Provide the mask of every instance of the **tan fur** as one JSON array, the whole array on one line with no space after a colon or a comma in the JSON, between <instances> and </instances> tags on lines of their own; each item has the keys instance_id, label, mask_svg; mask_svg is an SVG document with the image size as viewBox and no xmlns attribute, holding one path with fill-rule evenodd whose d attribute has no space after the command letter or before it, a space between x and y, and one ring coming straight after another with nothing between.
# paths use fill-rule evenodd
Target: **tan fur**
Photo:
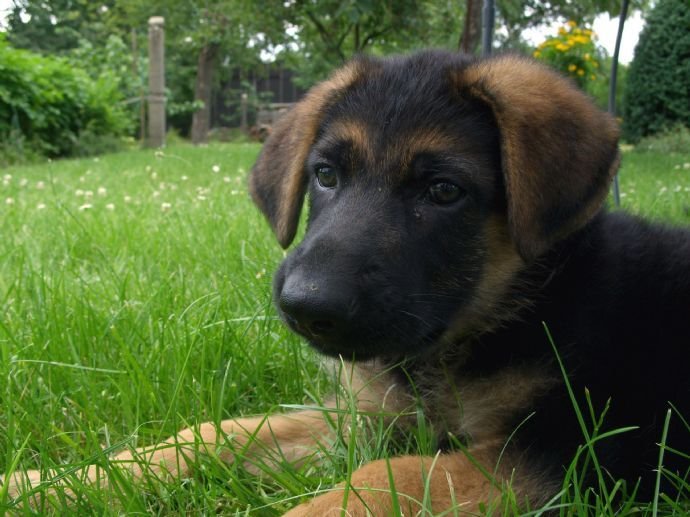
<instances>
[{"instance_id":1,"label":"tan fur","mask_svg":"<svg viewBox=\"0 0 690 517\"><path fill-rule=\"evenodd\" d=\"M617 140L619 131L614 119L595 108L589 99L564 78L550 70L526 59L508 56L480 62L457 74L456 80L463 94L481 99L492 107L501 131L503 164L508 198L509 222L512 236L521 254L527 259L534 259L559 239L583 226L601 206L618 166ZM565 218L557 228L547 228L546 224L561 209ZM600 168L603 163L609 164L605 169Z\"/></svg>"},{"instance_id":2,"label":"tan fur","mask_svg":"<svg viewBox=\"0 0 690 517\"><path fill-rule=\"evenodd\" d=\"M354 82L360 77L362 72L356 61L335 72L328 80L313 87L302 101L279 120L254 167L250 185L250 192L253 199L267 216L279 242L283 247L287 247L292 241L296 232L305 189L303 169L310 147L313 143L326 106L332 101L335 94Z\"/></svg>"},{"instance_id":3,"label":"tan fur","mask_svg":"<svg viewBox=\"0 0 690 517\"><path fill-rule=\"evenodd\" d=\"M194 475L193 468L198 462L200 455L215 457L227 463L233 463L239 454L249 472L258 472L254 465L259 462L268 464L286 461L299 465L313 456L319 443L328 446L335 437L333 428L329 422L324 411L315 409L302 411L283 415L261 416L221 421L219 427L212 423L205 423L196 428L188 428L158 444L122 452L109 460L110 467L120 467L135 479L141 479L145 476L162 477L173 479L183 479ZM46 477L42 478L39 471L18 471L9 480L8 494L14 498L43 482L47 481L56 476L58 472L48 472ZM98 466L94 465L73 474L105 489L109 484L107 476Z\"/></svg>"},{"instance_id":4,"label":"tan fur","mask_svg":"<svg viewBox=\"0 0 690 517\"><path fill-rule=\"evenodd\" d=\"M526 286L515 286L514 283L519 272L525 268L525 262L517 250L511 237L506 219L501 216L492 216L488 221L485 228L485 241L487 252L480 282L476 294L469 307L463 307L443 338L447 342L456 342L470 337L475 334L492 330L497 326L515 317L522 307L523 299L509 296L511 288L520 287L523 291Z\"/></svg>"},{"instance_id":5,"label":"tan fur","mask_svg":"<svg viewBox=\"0 0 690 517\"><path fill-rule=\"evenodd\" d=\"M402 515L419 515L426 510L434 514L441 514L450 510L462 514L477 514L480 504L486 504L488 495L492 494L494 499L500 497L500 491L491 478L483 473L470 461L464 452L430 457L409 456L376 461L366 465L355 472L349 482L340 485L331 491L295 508L287 513L285 517L334 516L346 515L356 517L395 515L392 493L396 494ZM477 448L470 455L481 465L490 465L495 457L495 447ZM391 475L393 479L393 488L390 483Z\"/></svg>"}]
</instances>

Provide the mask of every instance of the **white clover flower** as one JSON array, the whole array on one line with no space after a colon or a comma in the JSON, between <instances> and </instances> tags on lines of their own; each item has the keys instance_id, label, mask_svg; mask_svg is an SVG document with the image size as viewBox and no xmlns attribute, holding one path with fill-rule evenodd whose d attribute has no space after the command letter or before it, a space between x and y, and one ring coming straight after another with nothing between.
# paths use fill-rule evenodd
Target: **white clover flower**
<instances>
[{"instance_id":1,"label":"white clover flower","mask_svg":"<svg viewBox=\"0 0 690 517\"><path fill-rule=\"evenodd\" d=\"M212 171L215 173L219 173L220 171L220 166L218 165L213 165L212 167Z\"/></svg>"},{"instance_id":2,"label":"white clover flower","mask_svg":"<svg viewBox=\"0 0 690 517\"><path fill-rule=\"evenodd\" d=\"M233 190L229 193L234 196L239 194L239 191L237 190Z\"/></svg>"},{"instance_id":3,"label":"white clover flower","mask_svg":"<svg viewBox=\"0 0 690 517\"><path fill-rule=\"evenodd\" d=\"M238 167L237 172L240 174L245 174L246 172L246 170L242 167Z\"/></svg>"},{"instance_id":4,"label":"white clover flower","mask_svg":"<svg viewBox=\"0 0 690 517\"><path fill-rule=\"evenodd\" d=\"M3 176L3 180L8 182L11 181L12 177L12 175L10 174L6 174Z\"/></svg>"},{"instance_id":5,"label":"white clover flower","mask_svg":"<svg viewBox=\"0 0 690 517\"><path fill-rule=\"evenodd\" d=\"M225 183L229 183L231 182L231 178L229 176L225 176L223 179L223 180Z\"/></svg>"},{"instance_id":6,"label":"white clover flower","mask_svg":"<svg viewBox=\"0 0 690 517\"><path fill-rule=\"evenodd\" d=\"M114 211L115 209L115 205L113 203L109 203L105 205L105 208L109 211Z\"/></svg>"},{"instance_id":7,"label":"white clover flower","mask_svg":"<svg viewBox=\"0 0 690 517\"><path fill-rule=\"evenodd\" d=\"M130 203L132 200L131 196L127 195L126 194L123 198L124 202L126 203Z\"/></svg>"},{"instance_id":8,"label":"white clover flower","mask_svg":"<svg viewBox=\"0 0 690 517\"><path fill-rule=\"evenodd\" d=\"M89 190L85 190L87 191L84 191L84 197L87 198L92 198L94 194L93 191Z\"/></svg>"},{"instance_id":9,"label":"white clover flower","mask_svg":"<svg viewBox=\"0 0 690 517\"><path fill-rule=\"evenodd\" d=\"M82 189L78 189L75 191L75 195L78 197L83 197L85 193L84 192Z\"/></svg>"},{"instance_id":10,"label":"white clover flower","mask_svg":"<svg viewBox=\"0 0 690 517\"><path fill-rule=\"evenodd\" d=\"M22 178L19 183L20 188L21 187L25 187L28 183L28 179L24 178Z\"/></svg>"},{"instance_id":11,"label":"white clover flower","mask_svg":"<svg viewBox=\"0 0 690 517\"><path fill-rule=\"evenodd\" d=\"M81 212L88 210L89 210L94 207L93 206L93 205L89 203L86 203L78 207L78 210Z\"/></svg>"},{"instance_id":12,"label":"white clover flower","mask_svg":"<svg viewBox=\"0 0 690 517\"><path fill-rule=\"evenodd\" d=\"M172 204L168 202L164 202L162 203L161 204L161 210L163 211L167 211L171 209L172 208Z\"/></svg>"},{"instance_id":13,"label":"white clover flower","mask_svg":"<svg viewBox=\"0 0 690 517\"><path fill-rule=\"evenodd\" d=\"M197 200L201 201L205 201L207 198L206 196L199 194L201 195L197 195Z\"/></svg>"},{"instance_id":14,"label":"white clover flower","mask_svg":"<svg viewBox=\"0 0 690 517\"><path fill-rule=\"evenodd\" d=\"M687 169L686 170L690 169L690 163L688 162L687 162L683 164L683 169Z\"/></svg>"},{"instance_id":15,"label":"white clover flower","mask_svg":"<svg viewBox=\"0 0 690 517\"><path fill-rule=\"evenodd\" d=\"M156 198L160 196L160 192L159 191L155 191L152 193L152 197Z\"/></svg>"},{"instance_id":16,"label":"white clover flower","mask_svg":"<svg viewBox=\"0 0 690 517\"><path fill-rule=\"evenodd\" d=\"M186 181L188 180L188 176L184 175L182 176L181 177L181 181Z\"/></svg>"},{"instance_id":17,"label":"white clover flower","mask_svg":"<svg viewBox=\"0 0 690 517\"><path fill-rule=\"evenodd\" d=\"M42 181L38 181L36 184L36 188L39 190L43 190L45 187L45 183Z\"/></svg>"},{"instance_id":18,"label":"white clover flower","mask_svg":"<svg viewBox=\"0 0 690 517\"><path fill-rule=\"evenodd\" d=\"M46 208L46 204L44 203L39 203L36 208L38 209L36 210L42 210Z\"/></svg>"},{"instance_id":19,"label":"white clover flower","mask_svg":"<svg viewBox=\"0 0 690 517\"><path fill-rule=\"evenodd\" d=\"M152 171L152 167L149 165L148 164L145 168L146 172L149 173Z\"/></svg>"},{"instance_id":20,"label":"white clover flower","mask_svg":"<svg viewBox=\"0 0 690 517\"><path fill-rule=\"evenodd\" d=\"M151 172L150 177L152 180L156 180L157 178L157 173L158 172L155 171Z\"/></svg>"},{"instance_id":21,"label":"white clover flower","mask_svg":"<svg viewBox=\"0 0 690 517\"><path fill-rule=\"evenodd\" d=\"M12 205L16 202L15 201L13 198L9 197L7 199L6 197L5 203L8 205Z\"/></svg>"},{"instance_id":22,"label":"white clover flower","mask_svg":"<svg viewBox=\"0 0 690 517\"><path fill-rule=\"evenodd\" d=\"M106 196L107 194L107 189L104 187L99 187L97 190L98 195L101 196Z\"/></svg>"}]
</instances>

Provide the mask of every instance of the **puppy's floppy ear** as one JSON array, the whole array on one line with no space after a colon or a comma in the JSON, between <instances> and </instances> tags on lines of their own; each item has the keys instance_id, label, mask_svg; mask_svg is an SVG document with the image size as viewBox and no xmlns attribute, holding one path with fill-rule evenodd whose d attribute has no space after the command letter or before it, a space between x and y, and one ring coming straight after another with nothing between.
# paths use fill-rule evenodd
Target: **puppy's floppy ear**
<instances>
[{"instance_id":1,"label":"puppy's floppy ear","mask_svg":"<svg viewBox=\"0 0 690 517\"><path fill-rule=\"evenodd\" d=\"M269 222L282 248L288 247L294 238L297 228L307 185L307 178L305 172L305 163L327 106L337 98L339 93L355 82L362 74L363 62L356 59L335 72L329 79L313 87L304 98L279 120L272 130L252 170L249 182L250 194Z\"/></svg>"},{"instance_id":2,"label":"puppy's floppy ear","mask_svg":"<svg viewBox=\"0 0 690 517\"><path fill-rule=\"evenodd\" d=\"M532 261L556 242L585 225L598 211L606 198L610 182L619 165L618 128L614 119L594 106L590 99L566 79L532 60L510 56L503 56L473 63L458 75L461 93L480 99L492 107L501 135L502 166L507 193L508 218L511 235L522 257Z\"/></svg>"}]
</instances>

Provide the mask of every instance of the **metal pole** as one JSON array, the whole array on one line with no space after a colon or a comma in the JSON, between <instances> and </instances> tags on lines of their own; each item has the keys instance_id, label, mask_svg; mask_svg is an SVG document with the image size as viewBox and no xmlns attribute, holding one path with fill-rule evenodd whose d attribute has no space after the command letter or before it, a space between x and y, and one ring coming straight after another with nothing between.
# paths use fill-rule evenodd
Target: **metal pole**
<instances>
[{"instance_id":1,"label":"metal pole","mask_svg":"<svg viewBox=\"0 0 690 517\"><path fill-rule=\"evenodd\" d=\"M482 19L482 56L489 56L492 52L493 33L495 16L494 4L494 0L483 0Z\"/></svg>"},{"instance_id":2,"label":"metal pole","mask_svg":"<svg viewBox=\"0 0 690 517\"><path fill-rule=\"evenodd\" d=\"M166 126L165 113L165 81L164 58L164 17L151 17L148 22L149 28L149 84L148 107L149 118L148 125L148 146L153 147L164 147Z\"/></svg>"},{"instance_id":3,"label":"metal pole","mask_svg":"<svg viewBox=\"0 0 690 517\"><path fill-rule=\"evenodd\" d=\"M616 116L616 96L617 74L620 46L629 4L629 0L623 0L620 13L618 29L614 52L612 60L611 71L610 84L608 102L608 110L611 115ZM614 178L614 198L616 207L620 207L620 190L618 173Z\"/></svg>"}]
</instances>

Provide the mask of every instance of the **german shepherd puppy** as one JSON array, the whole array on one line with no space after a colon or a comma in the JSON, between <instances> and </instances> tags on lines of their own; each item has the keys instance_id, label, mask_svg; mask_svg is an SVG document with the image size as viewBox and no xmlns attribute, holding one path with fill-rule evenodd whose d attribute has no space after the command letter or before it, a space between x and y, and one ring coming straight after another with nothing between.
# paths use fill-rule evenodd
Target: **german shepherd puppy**
<instances>
[{"instance_id":1,"label":"german shepherd puppy","mask_svg":"<svg viewBox=\"0 0 690 517\"><path fill-rule=\"evenodd\" d=\"M353 362L345 377L361 412L395 414L420 404L443 452L435 457L404 456L371 463L353 473L347 484L294 508L289 515L339 515L344 506L348 515L389 515L397 505L406 516L425 510L475 512L501 498L494 485L509 483L522 505L540 506L574 478L568 469L577 455L580 466L589 461L605 478L622 479L641 496L653 491L663 432L667 430L662 489L672 491L688 474L690 394L690 231L666 228L602 208L619 163L617 123L563 77L530 60L506 55L483 60L430 50L408 57L355 59L313 89L275 126L251 174L250 191L284 248L293 242L306 195L310 206L305 237L276 271L274 287L276 304L283 320L320 352ZM159 445L116 456L136 477L148 470L186 477L196 453L231 439L245 447L245 456L279 448L282 458L299 463L312 455L317 443L331 443L335 433L321 410L232 420L185 430ZM230 447L217 452L224 461L235 461ZM417 418L400 417L400 426L414 426ZM16 476L36 482L35 472ZM615 436L594 438L617 429Z\"/></svg>"}]
</instances>

